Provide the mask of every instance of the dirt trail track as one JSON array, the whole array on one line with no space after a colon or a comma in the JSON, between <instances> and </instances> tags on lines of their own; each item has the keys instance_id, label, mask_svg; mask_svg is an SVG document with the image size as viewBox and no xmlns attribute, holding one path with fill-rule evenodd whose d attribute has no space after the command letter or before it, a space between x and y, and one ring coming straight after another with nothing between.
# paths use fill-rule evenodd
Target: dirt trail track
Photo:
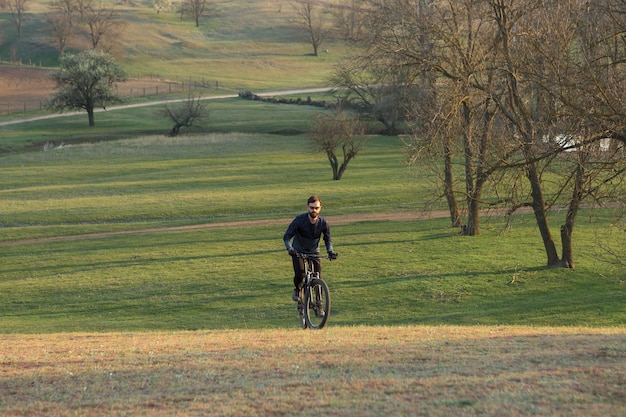
<instances>
[{"instance_id":1,"label":"dirt trail track","mask_svg":"<svg viewBox=\"0 0 626 417\"><path fill-rule=\"evenodd\" d=\"M0 122L0 126L12 125L17 124L41 120L85 114L85 111L67 111L69 112L51 114L22 119L18 119ZM107 110L100 108L93 110L97 113L107 111L111 111L130 108L152 106L185 101L186 99L174 99L172 100L164 100L139 103L115 106L107 107ZM260 96L275 96L295 94L304 94L328 91L328 88L316 88L312 89L288 90L269 92L258 94ZM202 97L201 100L210 100L236 98L238 94L228 94L224 95L220 95L207 97Z\"/></svg>"},{"instance_id":2,"label":"dirt trail track","mask_svg":"<svg viewBox=\"0 0 626 417\"><path fill-rule=\"evenodd\" d=\"M73 235L17 240L0 242L0 247L47 243L51 242L96 239L117 236L139 234L158 233L189 230L198 230L216 228L230 228L250 226L277 225L288 225L292 218L279 218L275 219L248 220L227 222L207 223L194 225L153 228L119 231L92 233ZM392 212L325 216L332 225L344 225L358 222L369 221L401 221L422 220L445 217L449 214L444 211L438 211L434 212Z\"/></svg>"}]
</instances>

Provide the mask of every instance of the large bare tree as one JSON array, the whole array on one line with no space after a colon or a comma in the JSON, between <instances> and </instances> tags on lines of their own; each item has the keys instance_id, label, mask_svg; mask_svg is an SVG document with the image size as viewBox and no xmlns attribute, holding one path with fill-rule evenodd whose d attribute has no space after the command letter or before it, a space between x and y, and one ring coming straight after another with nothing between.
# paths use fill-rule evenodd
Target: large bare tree
<instances>
[{"instance_id":1,"label":"large bare tree","mask_svg":"<svg viewBox=\"0 0 626 417\"><path fill-rule=\"evenodd\" d=\"M465 234L475 235L480 233L479 208L485 204L483 193L489 179L500 174L516 149L501 138L507 136L496 104L490 94L476 89L473 84L479 82L489 87L497 81L495 60L494 41L497 35L487 16L488 6L485 2L443 2L436 5L429 1L417 1L397 1L394 8L382 1L370 1L362 11L367 20L366 45L360 59L353 59L351 64L362 63L356 73L369 73L376 67L381 74L373 78L371 84L388 88L392 85L385 77L402 75L401 81L396 84L404 93L401 100L396 100L395 105L404 118L408 114L415 130L415 141L411 144L413 161L425 153L441 157L444 162L442 176L443 192L449 207L453 226L461 225L459 198L463 199L467 214L467 222L462 229ZM462 157L464 169L457 174L453 171L458 159ZM361 89L367 84L353 83Z\"/></svg>"},{"instance_id":2,"label":"large bare tree","mask_svg":"<svg viewBox=\"0 0 626 417\"><path fill-rule=\"evenodd\" d=\"M554 2L537 0L452 0L445 2L425 0L398 0L392 3L381 0L363 0L365 14L371 17L365 26L368 34L361 53L362 62L389 63L389 71L409 74L405 79L420 88L412 117L416 125L416 139L412 146L415 150L439 149L445 161L446 197L455 202L457 194L465 196L468 213L468 234L478 234L477 208L486 203L506 201L512 210L521 206L531 206L544 245L548 265L573 267L572 233L583 199L606 195L609 189L623 193L625 189L613 186L624 171L623 152L595 152L601 140L624 140L624 92L625 87L624 2L601 1L593 3L576 0ZM563 250L559 257L548 219L550 206L566 200L567 214L560 233ZM464 191L459 190L454 181L452 162L463 160ZM484 202L480 191L489 184L498 199ZM566 173L557 185L546 181L547 176L554 182L556 170Z\"/></svg>"},{"instance_id":3,"label":"large bare tree","mask_svg":"<svg viewBox=\"0 0 626 417\"><path fill-rule=\"evenodd\" d=\"M554 266L574 267L572 239L575 221L583 199L600 195L613 180L624 172L623 159L617 154L611 155L604 153L598 155L591 151L602 138L623 135L626 118L623 94L615 94L626 87L626 51L623 44L616 49L613 40L619 31L609 17L607 10L611 3L602 1L591 3L574 0L559 2L513 2L509 0L490 0L501 41L499 45L502 56L502 74L506 99L499 99L498 105L514 128L522 149L526 173L531 191L530 203L544 243L549 265ZM548 222L548 210L552 202L548 200L542 175L551 167L562 169L561 158L541 169L541 161L545 161L542 143L564 135L572 140L557 144L556 150L562 155L568 146L575 151L576 158L559 192L569 185L570 193L565 220L560 231L562 252L559 258Z\"/></svg>"}]
</instances>

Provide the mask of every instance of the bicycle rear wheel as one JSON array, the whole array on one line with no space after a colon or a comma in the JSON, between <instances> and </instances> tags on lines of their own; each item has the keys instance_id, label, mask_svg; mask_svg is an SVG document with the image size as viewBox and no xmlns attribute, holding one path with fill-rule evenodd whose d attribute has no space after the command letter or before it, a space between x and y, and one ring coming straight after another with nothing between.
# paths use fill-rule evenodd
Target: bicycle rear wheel
<instances>
[{"instance_id":1,"label":"bicycle rear wheel","mask_svg":"<svg viewBox=\"0 0 626 417\"><path fill-rule=\"evenodd\" d=\"M329 289L326 283L322 279L316 278L311 280L311 284L306 289L304 303L304 313L306 324L310 329L321 329L326 324L330 311L330 298Z\"/></svg>"}]
</instances>

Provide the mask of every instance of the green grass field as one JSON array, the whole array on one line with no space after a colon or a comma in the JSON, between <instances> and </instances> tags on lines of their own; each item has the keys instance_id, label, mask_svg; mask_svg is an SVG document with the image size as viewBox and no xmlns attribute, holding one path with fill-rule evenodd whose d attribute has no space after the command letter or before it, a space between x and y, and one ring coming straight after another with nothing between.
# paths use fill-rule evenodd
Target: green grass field
<instances>
[{"instance_id":1,"label":"green grass field","mask_svg":"<svg viewBox=\"0 0 626 417\"><path fill-rule=\"evenodd\" d=\"M331 216L387 212L413 212L433 209L428 172L403 164L402 142L397 138L372 137L361 155L352 162L343 180L333 182L326 157L312 152L306 135L276 135L268 132L282 129L292 110L289 106L276 117L276 125L266 126L268 105L242 102L239 123L268 133L199 133L170 138L161 135L72 144L50 149L8 153L2 156L0 201L2 232L0 333L83 332L289 327L294 324L294 310L290 300L290 261L282 246L282 234L291 218L303 210L307 196L318 193L324 199L324 214ZM576 270L544 269L544 253L531 215L516 215L509 231L503 218L485 217L481 237L461 237L445 218L419 221L360 221L359 217L332 228L340 260L326 265L327 278L334 294L332 325L377 325L442 324L467 325L505 324L622 326L626 318L623 287L624 273L598 248L613 217L610 210L584 212L576 228ZM221 107L215 104L216 131L227 125L234 109L230 99ZM36 123L4 127L7 132L29 140L40 127ZM53 132L66 130L80 115L46 122ZM101 124L113 123L115 112L109 112ZM306 115L296 106L294 118ZM608 243L617 244L618 234Z\"/></svg>"}]
</instances>

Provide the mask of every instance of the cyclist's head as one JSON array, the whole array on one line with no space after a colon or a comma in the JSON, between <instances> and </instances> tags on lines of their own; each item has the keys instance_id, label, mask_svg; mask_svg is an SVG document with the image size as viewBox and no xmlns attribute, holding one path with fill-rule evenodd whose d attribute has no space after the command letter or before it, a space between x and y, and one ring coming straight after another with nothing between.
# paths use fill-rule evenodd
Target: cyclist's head
<instances>
[{"instance_id":1,"label":"cyclist's head","mask_svg":"<svg viewBox=\"0 0 626 417\"><path fill-rule=\"evenodd\" d=\"M320 198L318 196L312 195L314 196L309 197L307 203L308 204L310 205L314 203L318 202L321 207L321 205L322 203Z\"/></svg>"},{"instance_id":2,"label":"cyclist's head","mask_svg":"<svg viewBox=\"0 0 626 417\"><path fill-rule=\"evenodd\" d=\"M316 196L310 196L307 202L307 207L309 216L313 219L316 219L321 209L321 204L322 206L321 200Z\"/></svg>"}]
</instances>

